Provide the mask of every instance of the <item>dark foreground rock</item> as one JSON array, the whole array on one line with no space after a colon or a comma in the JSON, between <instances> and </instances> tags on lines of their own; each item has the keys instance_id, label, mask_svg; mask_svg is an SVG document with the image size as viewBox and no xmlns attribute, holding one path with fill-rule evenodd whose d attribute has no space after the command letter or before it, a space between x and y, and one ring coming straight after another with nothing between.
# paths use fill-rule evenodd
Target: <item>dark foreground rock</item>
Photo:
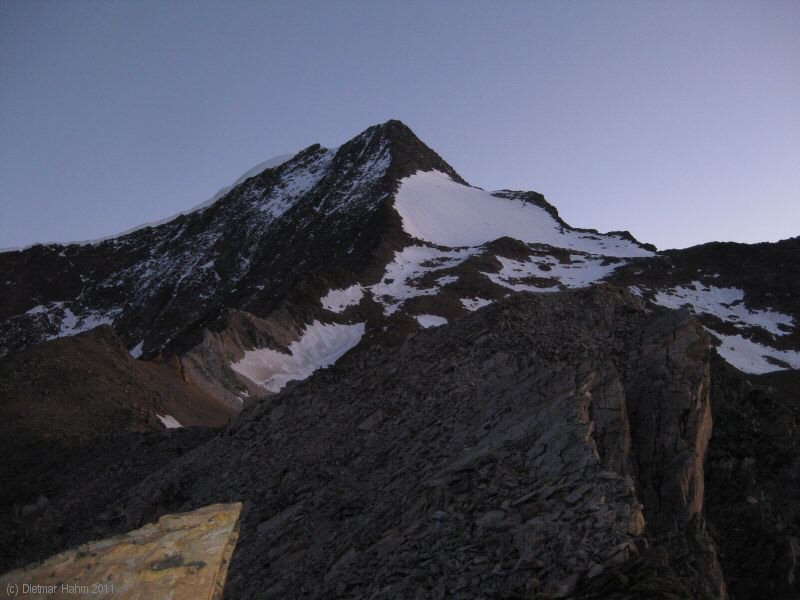
<instances>
[{"instance_id":1,"label":"dark foreground rock","mask_svg":"<svg viewBox=\"0 0 800 600\"><path fill-rule=\"evenodd\" d=\"M720 553L726 580L732 599L765 598L788 600L800 597L800 372L786 371L746 378L719 359L714 364L713 393L715 428L708 455L707 484L707 512Z\"/></svg>"},{"instance_id":2,"label":"dark foreground rock","mask_svg":"<svg viewBox=\"0 0 800 600\"><path fill-rule=\"evenodd\" d=\"M65 519L82 492L76 486L48 498L47 518L25 520L26 531L46 541L35 548L5 543L3 568L11 568L88 539L132 529L159 516L216 502L244 501L241 541L232 561L226 598L554 598L573 597L724 598L725 586L703 513L704 491L703 462L711 429L710 346L701 326L687 313L645 310L639 299L607 286L561 293L514 296L448 326L420 332L397 348L373 347L356 352L244 414L230 430L179 456L171 455L143 479L134 476L111 498L85 494L77 518ZM115 516L97 528L97 514Z\"/></svg>"}]
</instances>

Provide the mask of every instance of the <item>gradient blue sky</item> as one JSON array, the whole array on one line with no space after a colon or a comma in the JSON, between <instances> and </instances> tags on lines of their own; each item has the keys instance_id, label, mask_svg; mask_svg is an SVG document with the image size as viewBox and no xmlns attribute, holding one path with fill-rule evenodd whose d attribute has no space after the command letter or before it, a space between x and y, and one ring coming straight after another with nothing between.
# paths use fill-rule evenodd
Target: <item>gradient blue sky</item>
<instances>
[{"instance_id":1,"label":"gradient blue sky","mask_svg":"<svg viewBox=\"0 0 800 600\"><path fill-rule=\"evenodd\" d=\"M397 117L405 122L472 184L485 188L533 189L544 193L571 225L626 230L660 247L682 247L713 240L773 241L800 233L800 1L638 2L194 2L148 2L7 0L0 4L0 247L101 237L193 207L260 161L316 143L338 145L370 125Z\"/></svg>"}]
</instances>

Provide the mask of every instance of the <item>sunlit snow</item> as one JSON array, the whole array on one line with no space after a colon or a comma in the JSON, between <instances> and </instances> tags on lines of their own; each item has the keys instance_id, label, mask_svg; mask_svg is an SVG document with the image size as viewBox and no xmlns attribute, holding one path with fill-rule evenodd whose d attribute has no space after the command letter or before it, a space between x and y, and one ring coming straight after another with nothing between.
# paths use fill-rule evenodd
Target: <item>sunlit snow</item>
<instances>
[{"instance_id":1,"label":"sunlit snow","mask_svg":"<svg viewBox=\"0 0 800 600\"><path fill-rule=\"evenodd\" d=\"M545 210L530 203L493 196L491 193L455 182L442 172L419 172L402 180L395 199L395 208L402 218L404 230L417 239L448 247L478 246L506 235L527 243L539 243L613 257L642 257L654 254L629 241L617 236L587 233L565 229Z\"/></svg>"},{"instance_id":2,"label":"sunlit snow","mask_svg":"<svg viewBox=\"0 0 800 600\"><path fill-rule=\"evenodd\" d=\"M280 391L288 381L305 379L318 369L332 364L348 351L358 344L365 332L365 323L359 323L351 325L339 324L325 324L315 321L306 327L300 338L289 346L289 354L266 348L249 350L241 360L231 365L232 369L273 393Z\"/></svg>"}]
</instances>

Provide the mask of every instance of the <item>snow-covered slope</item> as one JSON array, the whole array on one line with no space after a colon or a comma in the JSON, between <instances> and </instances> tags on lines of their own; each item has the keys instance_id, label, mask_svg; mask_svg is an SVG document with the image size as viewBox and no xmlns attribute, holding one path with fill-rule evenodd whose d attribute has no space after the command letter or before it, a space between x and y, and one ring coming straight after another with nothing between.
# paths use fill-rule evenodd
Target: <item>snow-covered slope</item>
<instances>
[{"instance_id":1,"label":"snow-covered slope","mask_svg":"<svg viewBox=\"0 0 800 600\"><path fill-rule=\"evenodd\" d=\"M718 352L730 364L747 373L760 374L789 368L800 369L800 351L777 348L768 342L780 342L780 338L796 331L797 320L790 315L769 309L755 309L746 307L743 289L708 285L696 280L686 285L680 285L650 292L653 303L675 309L685 307L705 321L708 332L719 341ZM642 289L636 286L635 292L642 295Z\"/></svg>"},{"instance_id":2,"label":"snow-covered slope","mask_svg":"<svg viewBox=\"0 0 800 600\"><path fill-rule=\"evenodd\" d=\"M652 256L653 252L638 243L619 234L603 234L572 229L556 218L545 208L532 202L487 192L461 183L442 171L416 171L400 181L392 204L400 218L403 231L415 241L394 253L393 259L387 264L382 278L375 284L358 283L348 288L348 293L368 294L382 305L385 315L393 315L411 300L419 297L440 295L446 286L462 285L467 276L477 274L487 285L519 291L547 291L586 286L601 280L625 263L624 258L640 258ZM512 238L522 243L525 258L507 256L487 245L501 238ZM459 273L455 270L471 257L492 258L496 271L483 271L464 266ZM347 305L333 302L345 292L333 289L321 301L326 308L338 312ZM491 299L482 299L482 305L491 303Z\"/></svg>"},{"instance_id":3,"label":"snow-covered slope","mask_svg":"<svg viewBox=\"0 0 800 600\"><path fill-rule=\"evenodd\" d=\"M364 323L348 325L340 324L325 324L315 320L311 325L307 326L299 339L290 345L288 354L268 348L262 348L247 351L242 359L232 364L232 369L271 392L279 392L289 381L304 379L318 369L333 364L343 355L358 344L365 331Z\"/></svg>"},{"instance_id":4,"label":"snow-covered slope","mask_svg":"<svg viewBox=\"0 0 800 600\"><path fill-rule=\"evenodd\" d=\"M433 171L416 173L402 181L395 200L395 207L402 219L404 229L413 237L434 244L451 247L478 246L502 237L509 237L528 243L543 244L592 254L616 257L645 257L654 254L638 244L614 235L593 234L568 229L559 224L545 209L526 202L499 197L477 188L466 186L454 181L444 173Z\"/></svg>"}]
</instances>

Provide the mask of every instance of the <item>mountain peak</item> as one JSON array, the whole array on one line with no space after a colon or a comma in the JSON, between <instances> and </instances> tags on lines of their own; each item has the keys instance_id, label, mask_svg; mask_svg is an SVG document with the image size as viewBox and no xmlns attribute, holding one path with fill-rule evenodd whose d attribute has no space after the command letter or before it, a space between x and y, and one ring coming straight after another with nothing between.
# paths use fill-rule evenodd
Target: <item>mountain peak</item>
<instances>
[{"instance_id":1,"label":"mountain peak","mask_svg":"<svg viewBox=\"0 0 800 600\"><path fill-rule=\"evenodd\" d=\"M352 144L362 150L376 150L388 145L391 153L391 161L387 174L396 181L420 171L431 171L435 170L443 172L459 183L469 185L442 157L427 145L402 121L395 119L391 119L383 123L371 126L350 141L345 146Z\"/></svg>"}]
</instances>

